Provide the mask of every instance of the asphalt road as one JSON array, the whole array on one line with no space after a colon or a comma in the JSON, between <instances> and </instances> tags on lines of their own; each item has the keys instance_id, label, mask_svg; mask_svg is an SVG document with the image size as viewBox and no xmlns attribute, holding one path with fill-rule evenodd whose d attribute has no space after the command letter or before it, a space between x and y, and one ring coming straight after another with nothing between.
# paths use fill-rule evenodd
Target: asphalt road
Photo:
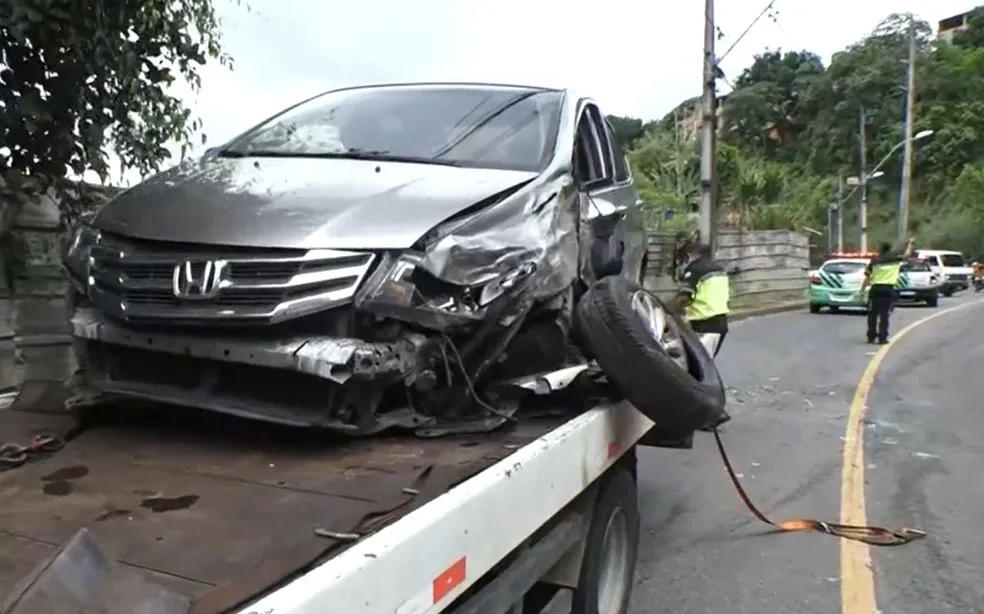
<instances>
[{"instance_id":1,"label":"asphalt road","mask_svg":"<svg viewBox=\"0 0 984 614\"><path fill-rule=\"evenodd\" d=\"M849 546L842 566L842 540L816 533L774 535L748 514L729 483L710 435L701 434L694 451L642 450L639 467L643 533L630 614L683 613L771 614L984 613L984 535L976 521L984 516L984 401L984 330L984 301L965 293L941 302L939 308L899 307L893 315L893 332L934 313L967 304L917 325L886 349L870 390L867 414L851 407L864 370L880 348L864 344L864 316L790 313L749 320L736 325L717 359L729 389L733 418L724 437L733 462L752 498L774 519L808 517L837 522L841 516L842 473L847 427L852 421L862 425L866 488L857 482L870 524L923 527L930 534L923 540L895 548ZM863 558L871 555L870 571Z\"/></svg>"}]
</instances>

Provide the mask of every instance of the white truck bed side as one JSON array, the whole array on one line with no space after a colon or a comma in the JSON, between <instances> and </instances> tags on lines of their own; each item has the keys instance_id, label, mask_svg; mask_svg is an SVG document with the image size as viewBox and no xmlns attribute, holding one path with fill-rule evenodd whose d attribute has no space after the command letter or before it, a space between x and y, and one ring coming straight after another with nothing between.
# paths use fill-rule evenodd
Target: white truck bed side
<instances>
[{"instance_id":1,"label":"white truck bed side","mask_svg":"<svg viewBox=\"0 0 984 614\"><path fill-rule=\"evenodd\" d=\"M567 422L404 517L238 612L242 614L324 614L331 611L347 614L435 614L447 608L453 601L585 490L646 433L654 424L628 404L598 407Z\"/></svg>"}]
</instances>

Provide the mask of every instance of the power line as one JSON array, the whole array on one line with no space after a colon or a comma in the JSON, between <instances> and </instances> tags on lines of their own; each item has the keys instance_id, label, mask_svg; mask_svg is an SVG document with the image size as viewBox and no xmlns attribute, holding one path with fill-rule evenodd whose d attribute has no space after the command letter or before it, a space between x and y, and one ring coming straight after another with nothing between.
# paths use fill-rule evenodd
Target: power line
<instances>
[{"instance_id":1,"label":"power line","mask_svg":"<svg viewBox=\"0 0 984 614\"><path fill-rule=\"evenodd\" d=\"M741 34L720 57L716 59L717 65L721 63L763 17L768 16L773 22L777 22L778 12L774 10L775 6L776 0L771 0L744 30ZM719 29L719 39L723 36Z\"/></svg>"}]
</instances>

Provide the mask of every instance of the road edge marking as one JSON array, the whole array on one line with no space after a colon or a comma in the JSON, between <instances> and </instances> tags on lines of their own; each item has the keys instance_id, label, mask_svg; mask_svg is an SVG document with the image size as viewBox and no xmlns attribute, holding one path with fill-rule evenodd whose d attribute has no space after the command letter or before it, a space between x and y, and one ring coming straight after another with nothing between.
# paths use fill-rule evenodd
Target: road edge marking
<instances>
[{"instance_id":1,"label":"road edge marking","mask_svg":"<svg viewBox=\"0 0 984 614\"><path fill-rule=\"evenodd\" d=\"M850 406L844 440L841 481L840 524L867 525L863 420L866 416L868 399L880 366L893 346L917 327L938 317L972 306L984 304L983 300L975 300L934 312L909 324L897 332L886 345L882 346L868 362L859 380ZM841 614L878 614L869 544L843 538L840 542L841 603Z\"/></svg>"}]
</instances>

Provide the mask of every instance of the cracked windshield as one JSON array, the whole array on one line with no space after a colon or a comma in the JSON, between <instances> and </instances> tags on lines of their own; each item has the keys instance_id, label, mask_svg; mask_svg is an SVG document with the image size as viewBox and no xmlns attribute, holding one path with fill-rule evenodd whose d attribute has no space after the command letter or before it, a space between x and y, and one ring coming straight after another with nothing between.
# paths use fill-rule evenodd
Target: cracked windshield
<instances>
[{"instance_id":1,"label":"cracked windshield","mask_svg":"<svg viewBox=\"0 0 984 614\"><path fill-rule=\"evenodd\" d=\"M0 3L0 614L943 614L984 614L984 539L971 521L984 513L982 380L973 370L984 339L984 0L650 2L613 0L601 7L551 0L497 2L289 0L5 0Z\"/></svg>"}]
</instances>

